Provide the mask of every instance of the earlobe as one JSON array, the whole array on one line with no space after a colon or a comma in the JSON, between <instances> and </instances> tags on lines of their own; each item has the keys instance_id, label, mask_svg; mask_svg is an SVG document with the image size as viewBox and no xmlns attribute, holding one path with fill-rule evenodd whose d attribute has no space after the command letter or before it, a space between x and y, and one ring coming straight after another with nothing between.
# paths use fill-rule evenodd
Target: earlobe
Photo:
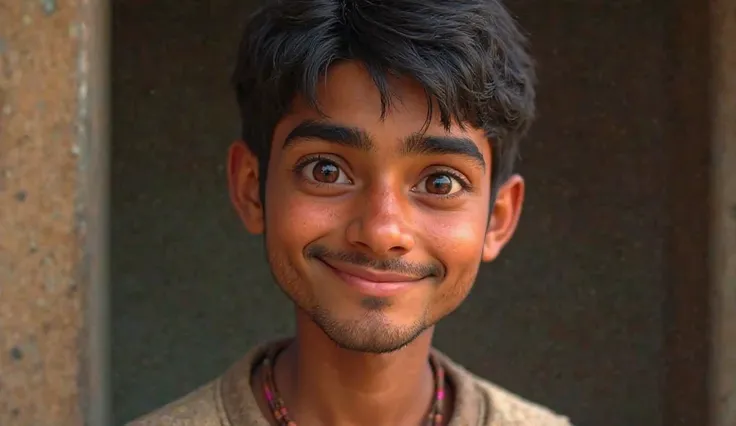
<instances>
[{"instance_id":1,"label":"earlobe","mask_svg":"<svg viewBox=\"0 0 736 426\"><path fill-rule=\"evenodd\" d=\"M504 184L499 187L495 203L490 214L489 223L485 238L482 255L482 261L487 262L495 260L504 246L508 243L516 230L521 213L524 199L525 187L524 181L522 177L518 175L512 175Z\"/></svg>"},{"instance_id":2,"label":"earlobe","mask_svg":"<svg viewBox=\"0 0 736 426\"><path fill-rule=\"evenodd\" d=\"M230 147L228 152L227 169L230 199L235 209L248 231L253 234L260 234L264 232L264 211L259 192L259 174L258 159L243 141L236 141Z\"/></svg>"}]
</instances>

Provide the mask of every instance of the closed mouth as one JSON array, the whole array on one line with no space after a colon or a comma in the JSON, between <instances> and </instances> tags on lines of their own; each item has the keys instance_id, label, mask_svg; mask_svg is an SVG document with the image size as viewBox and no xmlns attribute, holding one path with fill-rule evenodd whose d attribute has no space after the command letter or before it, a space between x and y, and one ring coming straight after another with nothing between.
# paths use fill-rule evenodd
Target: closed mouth
<instances>
[{"instance_id":1,"label":"closed mouth","mask_svg":"<svg viewBox=\"0 0 736 426\"><path fill-rule=\"evenodd\" d=\"M386 271L381 271L350 264L332 261L325 259L319 259L325 264L332 269L341 274L345 274L366 281L378 284L384 283L388 284L409 283L422 280L425 277L420 277L404 274Z\"/></svg>"}]
</instances>

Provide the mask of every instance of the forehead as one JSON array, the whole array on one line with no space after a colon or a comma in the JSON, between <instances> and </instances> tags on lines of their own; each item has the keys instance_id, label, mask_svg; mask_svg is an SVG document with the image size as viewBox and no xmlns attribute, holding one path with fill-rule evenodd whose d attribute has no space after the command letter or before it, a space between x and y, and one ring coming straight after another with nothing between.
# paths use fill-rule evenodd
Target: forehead
<instances>
[{"instance_id":1,"label":"forehead","mask_svg":"<svg viewBox=\"0 0 736 426\"><path fill-rule=\"evenodd\" d=\"M289 113L276 128L275 139L283 141L289 131L306 119L324 120L364 130L374 136L378 140L397 140L420 131L426 127L429 104L425 92L420 84L412 79L392 76L388 79L391 95L390 104L382 119L381 94L370 75L359 62L347 61L331 66L322 82L317 89L318 112L302 97L296 98ZM473 140L484 153L490 149L483 130L455 124L447 131L441 123L436 107L426 132L431 135L443 135L464 136Z\"/></svg>"}]
</instances>

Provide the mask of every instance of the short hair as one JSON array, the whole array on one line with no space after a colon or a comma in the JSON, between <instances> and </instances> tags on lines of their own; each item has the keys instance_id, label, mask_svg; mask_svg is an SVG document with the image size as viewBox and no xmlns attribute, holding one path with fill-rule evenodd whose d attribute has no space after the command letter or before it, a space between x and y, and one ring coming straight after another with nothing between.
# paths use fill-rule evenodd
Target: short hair
<instances>
[{"instance_id":1,"label":"short hair","mask_svg":"<svg viewBox=\"0 0 736 426\"><path fill-rule=\"evenodd\" d=\"M422 86L429 102L428 125L436 106L444 128L449 128L452 122L466 123L485 131L492 148L492 180L494 191L511 176L519 149L519 142L527 131L535 115L535 74L533 61L528 52L527 40L500 0L270 0L250 16L246 23L239 47L233 81L242 121L242 138L259 159L262 184L265 180L274 128L290 108L297 95L301 95L318 110L317 89L329 67L341 61L358 61L364 65L379 91L384 116L394 97L388 78L393 75L412 78Z\"/></svg>"}]
</instances>

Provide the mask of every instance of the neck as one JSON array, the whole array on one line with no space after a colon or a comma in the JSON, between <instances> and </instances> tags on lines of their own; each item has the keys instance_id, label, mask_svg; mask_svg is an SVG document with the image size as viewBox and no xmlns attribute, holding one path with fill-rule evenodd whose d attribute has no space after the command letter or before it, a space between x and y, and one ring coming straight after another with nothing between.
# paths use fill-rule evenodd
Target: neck
<instances>
[{"instance_id":1,"label":"neck","mask_svg":"<svg viewBox=\"0 0 736 426\"><path fill-rule=\"evenodd\" d=\"M274 373L277 387L292 416L298 424L349 425L423 425L434 396L434 378L428 361L433 329L427 330L407 346L395 352L383 354L362 353L339 348L304 312L297 312L297 337L282 353L277 359Z\"/></svg>"}]
</instances>

